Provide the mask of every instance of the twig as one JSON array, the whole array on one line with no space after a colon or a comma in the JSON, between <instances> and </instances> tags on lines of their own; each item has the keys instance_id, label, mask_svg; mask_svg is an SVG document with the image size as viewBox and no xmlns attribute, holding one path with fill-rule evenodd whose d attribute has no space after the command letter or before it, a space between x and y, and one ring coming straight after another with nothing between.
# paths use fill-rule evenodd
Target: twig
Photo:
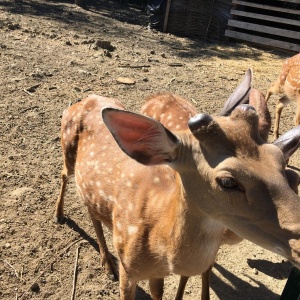
<instances>
[{"instance_id":1,"label":"twig","mask_svg":"<svg viewBox=\"0 0 300 300\"><path fill-rule=\"evenodd\" d=\"M38 108L38 106L31 106L29 107L24 109L19 112L22 113L23 113L29 110Z\"/></svg>"},{"instance_id":2,"label":"twig","mask_svg":"<svg viewBox=\"0 0 300 300\"><path fill-rule=\"evenodd\" d=\"M79 252L80 244L77 248L75 262L74 266L73 279L73 284L72 293L71 300L74 300L75 298L76 285L77 277L77 270L78 260Z\"/></svg>"},{"instance_id":3,"label":"twig","mask_svg":"<svg viewBox=\"0 0 300 300\"><path fill-rule=\"evenodd\" d=\"M23 91L29 95L32 96L34 94L32 93L31 93L24 88Z\"/></svg>"},{"instance_id":4,"label":"twig","mask_svg":"<svg viewBox=\"0 0 300 300\"><path fill-rule=\"evenodd\" d=\"M147 64L141 65L135 65L125 64L121 64L117 67L127 68L125 67L130 68L137 68L135 69L142 68L147 68L151 67L149 64L145 65Z\"/></svg>"},{"instance_id":5,"label":"twig","mask_svg":"<svg viewBox=\"0 0 300 300\"><path fill-rule=\"evenodd\" d=\"M57 255L56 256L53 261L52 261L47 265L46 265L45 269L48 269L51 265L55 263L59 257L63 254L71 247L75 244L82 240L84 238L81 238L71 243L67 246ZM46 271L42 271L37 277L29 286L27 289L22 295L20 299L21 300L22 300L27 293L28 293L31 288L41 277L45 272Z\"/></svg>"},{"instance_id":6,"label":"twig","mask_svg":"<svg viewBox=\"0 0 300 300\"><path fill-rule=\"evenodd\" d=\"M12 269L13 269L14 272L17 278L20 279L20 278L17 271L16 270L10 263L5 260L2 260Z\"/></svg>"},{"instance_id":7,"label":"twig","mask_svg":"<svg viewBox=\"0 0 300 300\"><path fill-rule=\"evenodd\" d=\"M192 98L191 97L191 101L196 105L199 104Z\"/></svg>"}]
</instances>

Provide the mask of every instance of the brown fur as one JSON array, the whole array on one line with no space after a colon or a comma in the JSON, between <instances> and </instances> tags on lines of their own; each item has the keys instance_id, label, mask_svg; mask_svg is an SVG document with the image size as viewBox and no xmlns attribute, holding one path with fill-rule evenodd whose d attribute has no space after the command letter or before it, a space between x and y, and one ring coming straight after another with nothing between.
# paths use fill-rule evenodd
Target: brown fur
<instances>
[{"instance_id":1,"label":"brown fur","mask_svg":"<svg viewBox=\"0 0 300 300\"><path fill-rule=\"evenodd\" d=\"M284 107L291 101L297 104L296 120L295 121L296 125L300 125L300 53L288 59L284 63L278 78L276 82L272 84L267 93L266 98L267 102L272 94L284 94L277 102L276 109L276 117L274 127L274 137L276 140L279 136L279 126L281 114Z\"/></svg>"},{"instance_id":2,"label":"brown fur","mask_svg":"<svg viewBox=\"0 0 300 300\"><path fill-rule=\"evenodd\" d=\"M237 108L231 117L217 117L213 119L212 134L208 140L200 132L197 136L188 131L179 131L175 135L165 130L160 123L144 116L123 111L123 106L116 100L93 95L67 109L62 120L62 145L64 157L61 192L56 207L55 218L59 220L63 218L63 200L68 177L74 173L78 191L83 201L87 206L97 235L102 262L108 274L117 276L117 270L111 259L103 234L102 223L112 229L114 247L119 258L120 291L121 299L134 299L136 285L139 280L149 279L151 292L154 299L161 299L162 295L163 278L171 272L186 277L204 273L213 263L226 227L246 238L270 250L285 256L297 265L300 265L299 249L300 229L300 206L298 198L288 185L283 167L284 161L282 154L276 146L265 144L257 137L259 132L251 134L251 122L257 119L254 112L244 112ZM243 154L239 145L250 145L259 155L251 156L247 151ZM141 151L146 159L143 164L157 164L152 166L145 166L131 159L127 155L139 161ZM119 110L104 110L105 125L101 117L101 111L108 106ZM248 129L241 131L239 138L236 132L241 128ZM234 182L232 187L223 187ZM122 147L123 152L116 142ZM113 133L115 140L109 131Z\"/></svg>"}]
</instances>

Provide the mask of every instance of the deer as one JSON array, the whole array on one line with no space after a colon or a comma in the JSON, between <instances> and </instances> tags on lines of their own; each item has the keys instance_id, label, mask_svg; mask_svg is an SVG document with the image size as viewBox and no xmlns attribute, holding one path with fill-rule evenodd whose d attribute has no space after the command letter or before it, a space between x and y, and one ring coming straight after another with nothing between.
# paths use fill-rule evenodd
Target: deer
<instances>
[{"instance_id":1,"label":"deer","mask_svg":"<svg viewBox=\"0 0 300 300\"><path fill-rule=\"evenodd\" d=\"M145 99L145 102L140 111L143 114L147 116L152 117L157 120L170 130L188 130L188 120L193 116L197 114L197 109L191 102L178 95L167 92L152 95ZM271 124L271 117L263 94L258 90L251 87L252 83L253 72L250 68L246 73L243 81L231 95L225 103L220 113L221 115L225 116L229 115L234 108L241 103L248 103L256 109L259 117L259 122L258 127L259 133L263 140L267 142ZM210 275L213 265L213 264L201 275L202 279L202 290L201 299L209 299L209 287ZM225 228L222 243L233 245L242 241L243 239L227 228ZM188 276L181 276L175 299L182 299L186 285L188 280ZM173 121L175 118L176 122Z\"/></svg>"},{"instance_id":2,"label":"deer","mask_svg":"<svg viewBox=\"0 0 300 300\"><path fill-rule=\"evenodd\" d=\"M283 96L277 101L276 108L274 128L274 139L277 139L279 136L279 126L281 114L283 109L286 105L292 101L297 104L297 109L295 121L296 125L300 125L300 106L299 108L300 100L300 53L285 60L282 67L281 71L276 81L271 86L268 90L266 96L266 102L274 94L283 94Z\"/></svg>"},{"instance_id":3,"label":"deer","mask_svg":"<svg viewBox=\"0 0 300 300\"><path fill-rule=\"evenodd\" d=\"M143 279L149 279L150 291L153 299L162 299L164 277L172 273L188 277L206 272L213 262L223 236L224 228L228 228L240 236L283 256L299 267L300 231L298 216L300 209L299 198L289 186L283 154L279 148L263 141L258 132L258 116L252 107L247 105L237 106L229 116L211 116L207 114L198 114L188 121L188 130L170 131L155 119L125 110L123 105L117 100L94 95L70 107L63 113L61 135L64 162L60 195L56 204L55 219L60 222L64 217L64 196L68 179L74 174L78 193L87 207L97 235L102 264L110 277L120 277L120 299L133 299L137 283ZM102 223L112 231L114 248L119 259L118 269L113 263L104 238Z\"/></svg>"},{"instance_id":4,"label":"deer","mask_svg":"<svg viewBox=\"0 0 300 300\"><path fill-rule=\"evenodd\" d=\"M169 130L178 130L176 131L188 130L188 123L189 119L197 114L197 108L189 101L176 94L173 94L169 92L165 92L152 95L146 98L144 103L140 111L143 115L151 117L155 119L165 126ZM210 276L213 265L213 263L206 271L201 274L202 284L201 299L209 299L209 288ZM235 244L241 241L243 239L227 228L224 228L222 243L231 244ZM179 300L183 298L185 287L189 278L188 276L181 276L177 292L174 300ZM230 99L235 102L240 101L241 96L236 90L232 95ZM223 114L226 115L230 114L232 107L232 103L230 103L227 108L223 110ZM241 85L245 84L249 85L250 81L245 81Z\"/></svg>"}]
</instances>

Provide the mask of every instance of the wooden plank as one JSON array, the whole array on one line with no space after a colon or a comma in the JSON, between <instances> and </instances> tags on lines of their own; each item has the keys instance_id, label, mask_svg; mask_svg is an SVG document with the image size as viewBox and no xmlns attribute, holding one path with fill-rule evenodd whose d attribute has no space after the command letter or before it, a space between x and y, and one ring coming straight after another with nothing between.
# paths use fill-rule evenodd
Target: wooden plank
<instances>
[{"instance_id":1,"label":"wooden plank","mask_svg":"<svg viewBox=\"0 0 300 300\"><path fill-rule=\"evenodd\" d=\"M168 23L169 15L171 4L171 0L167 0L167 3L165 15L163 28L163 32L166 32Z\"/></svg>"},{"instance_id":2,"label":"wooden plank","mask_svg":"<svg viewBox=\"0 0 300 300\"><path fill-rule=\"evenodd\" d=\"M270 46L274 47L288 50L298 52L300 52L300 45L295 44L293 43L285 42L278 40L267 38L257 36L249 34L234 31L230 30L226 30L225 32L225 36L233 38L250 42L258 44Z\"/></svg>"},{"instance_id":3,"label":"wooden plank","mask_svg":"<svg viewBox=\"0 0 300 300\"><path fill-rule=\"evenodd\" d=\"M230 12L231 15L246 17L250 18L263 20L270 21L274 22L279 23L297 26L300 26L300 20L294 20L283 18L275 17L267 15L255 13L248 12L232 9Z\"/></svg>"},{"instance_id":4,"label":"wooden plank","mask_svg":"<svg viewBox=\"0 0 300 300\"><path fill-rule=\"evenodd\" d=\"M287 8L276 7L268 5L259 4L247 2L245 1L233 0L232 3L235 4L243 5L245 6L257 8L274 11L283 12L298 15L300 15L300 10L286 9Z\"/></svg>"},{"instance_id":5,"label":"wooden plank","mask_svg":"<svg viewBox=\"0 0 300 300\"><path fill-rule=\"evenodd\" d=\"M300 32L282 29L274 27L266 26L252 23L234 20L229 20L228 22L228 26L240 28L245 29L251 31L262 32L268 34L276 35L290 38L300 40Z\"/></svg>"}]
</instances>

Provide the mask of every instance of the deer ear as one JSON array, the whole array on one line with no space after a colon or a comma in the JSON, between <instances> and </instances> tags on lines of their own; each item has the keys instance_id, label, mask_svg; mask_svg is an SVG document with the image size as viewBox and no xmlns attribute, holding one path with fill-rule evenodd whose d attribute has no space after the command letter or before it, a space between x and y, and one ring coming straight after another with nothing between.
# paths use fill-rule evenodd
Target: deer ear
<instances>
[{"instance_id":1,"label":"deer ear","mask_svg":"<svg viewBox=\"0 0 300 300\"><path fill-rule=\"evenodd\" d=\"M103 121L120 147L126 154L140 163L147 165L153 165L162 164L174 161L177 155L177 148L179 144L178 138L167 129L159 122L151 118L138 114L122 110L110 108L103 108L102 113Z\"/></svg>"},{"instance_id":2,"label":"deer ear","mask_svg":"<svg viewBox=\"0 0 300 300\"><path fill-rule=\"evenodd\" d=\"M296 127L295 127L281 135L280 137L273 142L273 144L277 146L282 151L284 156L286 160L290 158L295 151L300 147L300 125Z\"/></svg>"},{"instance_id":3,"label":"deer ear","mask_svg":"<svg viewBox=\"0 0 300 300\"><path fill-rule=\"evenodd\" d=\"M221 116L228 116L237 106L241 104L245 104L249 102L249 93L251 89L252 83L253 74L252 69L248 69L245 74L243 81L240 84L230 96L225 103L220 113Z\"/></svg>"}]
</instances>

